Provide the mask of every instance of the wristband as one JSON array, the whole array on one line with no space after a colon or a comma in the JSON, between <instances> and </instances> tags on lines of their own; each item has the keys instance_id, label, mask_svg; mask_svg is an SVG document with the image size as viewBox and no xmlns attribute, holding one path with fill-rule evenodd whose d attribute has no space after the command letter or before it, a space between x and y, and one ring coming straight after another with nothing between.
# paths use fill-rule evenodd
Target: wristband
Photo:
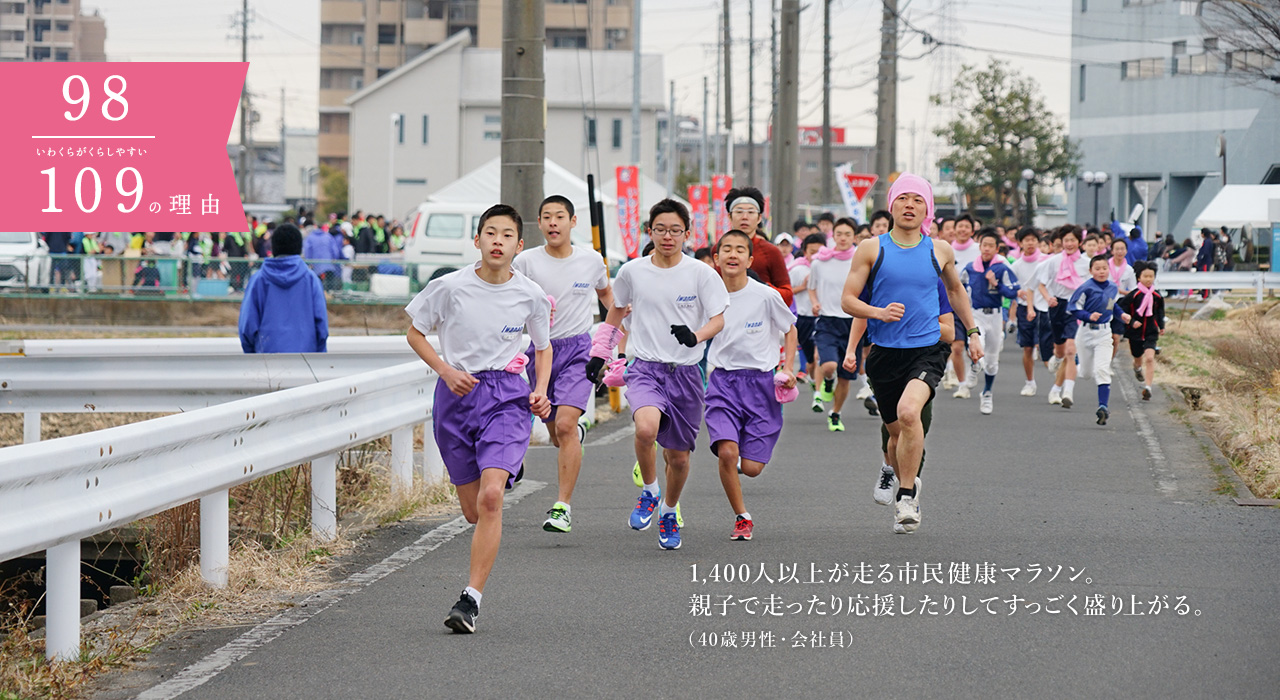
<instances>
[{"instance_id":1,"label":"wristband","mask_svg":"<svg viewBox=\"0 0 1280 700\"><path fill-rule=\"evenodd\" d=\"M980 328L974 327L966 330L966 337L970 337L980 333Z\"/></svg>"},{"instance_id":2,"label":"wristband","mask_svg":"<svg viewBox=\"0 0 1280 700\"><path fill-rule=\"evenodd\" d=\"M607 323L600 323L594 335L589 356L602 358L608 360L612 355L613 349L617 346L623 335L620 329Z\"/></svg>"}]
</instances>

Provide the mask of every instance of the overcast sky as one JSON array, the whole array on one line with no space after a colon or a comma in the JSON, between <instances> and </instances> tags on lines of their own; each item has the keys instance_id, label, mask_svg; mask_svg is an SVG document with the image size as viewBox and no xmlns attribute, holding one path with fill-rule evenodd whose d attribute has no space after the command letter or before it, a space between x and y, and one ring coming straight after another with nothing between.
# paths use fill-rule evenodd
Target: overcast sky
<instances>
[{"instance_id":1,"label":"overcast sky","mask_svg":"<svg viewBox=\"0 0 1280 700\"><path fill-rule=\"evenodd\" d=\"M899 61L899 156L904 162L912 159L911 125L916 125L916 159L924 160L926 130L938 126L941 116L928 106L928 94L947 84L962 64L984 64L992 54L1038 82L1050 110L1065 123L1069 105L1071 0L900 0L900 11L912 25L939 38L975 49L938 50L921 59ZM316 129L319 61L319 0L254 0L249 3L257 19L251 27L249 86L261 117L258 138L274 137L280 127L282 91L287 126ZM238 61L240 44L233 38L232 18L242 4L236 0L83 0L84 12L100 11L107 19L107 56L111 61ZM675 80L678 108L684 114L701 115L703 76L715 83L717 29L722 4L717 0L643 0L643 51L665 55L665 80ZM880 4L878 0L832 0L833 126L846 127L851 144L874 143L875 72L879 49ZM821 124L822 0L802 0L800 124ZM731 26L736 41L734 73L735 121L739 137L745 137L747 92L746 35L749 0L731 0ZM756 0L756 36L762 59L756 70L756 135L762 139L769 106L768 44L770 0ZM919 56L928 50L917 34L907 31L899 49L903 57ZM955 20L945 31L939 14L948 4ZM238 127L232 127L231 140L238 139Z\"/></svg>"}]
</instances>

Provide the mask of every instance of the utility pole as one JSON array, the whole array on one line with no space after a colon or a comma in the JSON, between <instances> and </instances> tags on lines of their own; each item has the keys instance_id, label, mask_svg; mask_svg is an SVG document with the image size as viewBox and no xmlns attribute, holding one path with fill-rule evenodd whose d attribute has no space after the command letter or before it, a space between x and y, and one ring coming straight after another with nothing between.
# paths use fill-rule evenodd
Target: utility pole
<instances>
[{"instance_id":1,"label":"utility pole","mask_svg":"<svg viewBox=\"0 0 1280 700\"><path fill-rule=\"evenodd\" d=\"M734 140L733 123L732 78L731 48L730 13L730 0L723 0L723 9L724 97L726 144L726 162L722 165L721 172L730 174L734 171L733 162L733 144Z\"/></svg>"},{"instance_id":2,"label":"utility pole","mask_svg":"<svg viewBox=\"0 0 1280 700\"><path fill-rule=\"evenodd\" d=\"M782 0L780 24L780 47L778 112L776 118L773 139L778 145L777 156L773 165L772 230L775 237L787 228L786 220L796 214L796 200L798 116L799 21L800 9L799 0Z\"/></svg>"},{"instance_id":3,"label":"utility pole","mask_svg":"<svg viewBox=\"0 0 1280 700\"><path fill-rule=\"evenodd\" d=\"M822 205L828 204L834 201L834 175L832 159L831 130L831 29L830 24L831 0L823 0L823 98L822 163Z\"/></svg>"},{"instance_id":4,"label":"utility pole","mask_svg":"<svg viewBox=\"0 0 1280 700\"><path fill-rule=\"evenodd\" d=\"M763 161L763 174L766 179L764 193L771 198L773 190L773 173L772 166L776 121L778 110L778 0L771 0L770 10L771 16L770 22L771 46L770 76L771 82L771 104L767 127L767 136Z\"/></svg>"},{"instance_id":5,"label":"utility pole","mask_svg":"<svg viewBox=\"0 0 1280 700\"><path fill-rule=\"evenodd\" d=\"M633 70L631 116L631 163L639 167L641 155L640 140L641 125L640 107L641 91L641 0L633 0L633 27L632 31L633 49Z\"/></svg>"},{"instance_id":6,"label":"utility pole","mask_svg":"<svg viewBox=\"0 0 1280 700\"><path fill-rule=\"evenodd\" d=\"M247 139L249 112L248 114L248 103L247 76L242 88L240 103L240 147L238 151L238 169L239 181L238 185L243 202L249 198L247 187L247 179L248 143ZM247 64L248 31L249 17L248 0L243 0L240 21L241 61Z\"/></svg>"},{"instance_id":7,"label":"utility pole","mask_svg":"<svg viewBox=\"0 0 1280 700\"><path fill-rule=\"evenodd\" d=\"M876 173L878 179L873 189L874 207L888 209L887 195L890 184L888 180L896 165L896 153L897 17L897 0L883 0L881 48L878 67L876 160Z\"/></svg>"},{"instance_id":8,"label":"utility pole","mask_svg":"<svg viewBox=\"0 0 1280 700\"><path fill-rule=\"evenodd\" d=\"M543 238L536 221L536 214L543 195L545 148L545 77L544 70L545 28L544 3L518 0L503 0L502 88L501 109L501 201L514 207L523 216L525 245L530 247L543 244Z\"/></svg>"},{"instance_id":9,"label":"utility pole","mask_svg":"<svg viewBox=\"0 0 1280 700\"><path fill-rule=\"evenodd\" d=\"M714 102L714 138L712 142L712 165L711 169L713 173L721 171L720 164L721 147L720 143L721 115L721 100L723 81L723 53L718 44L715 49L716 59L716 79L717 83ZM719 19L723 23L723 16Z\"/></svg>"},{"instance_id":10,"label":"utility pole","mask_svg":"<svg viewBox=\"0 0 1280 700\"><path fill-rule=\"evenodd\" d=\"M678 147L679 121L676 115L675 94L675 82L670 80L669 87L670 92L669 99L668 137L668 166L666 176L666 188L669 196L675 196L675 186L678 170Z\"/></svg>"},{"instance_id":11,"label":"utility pole","mask_svg":"<svg viewBox=\"0 0 1280 700\"><path fill-rule=\"evenodd\" d=\"M748 0L748 102L747 125L747 142L749 154L747 182L754 186L758 184L756 180L756 167L754 133L754 68L755 64L754 21L754 8L755 0Z\"/></svg>"},{"instance_id":12,"label":"utility pole","mask_svg":"<svg viewBox=\"0 0 1280 700\"><path fill-rule=\"evenodd\" d=\"M702 126L703 132L700 152L699 183L704 184L708 183L708 160L709 120L709 90L707 78L704 75L704 98Z\"/></svg>"}]
</instances>

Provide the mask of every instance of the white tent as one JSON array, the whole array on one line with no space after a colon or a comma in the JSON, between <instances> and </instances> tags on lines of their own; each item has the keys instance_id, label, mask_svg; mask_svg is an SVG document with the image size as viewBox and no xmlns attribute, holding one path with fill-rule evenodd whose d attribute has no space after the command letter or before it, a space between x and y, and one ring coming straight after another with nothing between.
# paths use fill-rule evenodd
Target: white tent
<instances>
[{"instance_id":1,"label":"white tent","mask_svg":"<svg viewBox=\"0 0 1280 700\"><path fill-rule=\"evenodd\" d=\"M1268 200L1280 200L1280 185L1226 185L1214 198L1195 220L1195 227L1219 228L1224 226L1230 229L1241 228L1247 224L1252 225L1254 229L1269 229L1271 225L1268 209Z\"/></svg>"},{"instance_id":2,"label":"white tent","mask_svg":"<svg viewBox=\"0 0 1280 700\"><path fill-rule=\"evenodd\" d=\"M500 201L501 179L501 158L496 158L428 196L428 201L445 203L492 204ZM575 244L590 246L592 242L587 183L550 159L544 161L543 191L548 195L557 194L567 197L574 205L578 223L571 234ZM606 243L611 259L625 258L619 232L615 199L608 193L614 190L597 188L596 196L604 205ZM533 221L538 212L520 212L527 221Z\"/></svg>"}]
</instances>

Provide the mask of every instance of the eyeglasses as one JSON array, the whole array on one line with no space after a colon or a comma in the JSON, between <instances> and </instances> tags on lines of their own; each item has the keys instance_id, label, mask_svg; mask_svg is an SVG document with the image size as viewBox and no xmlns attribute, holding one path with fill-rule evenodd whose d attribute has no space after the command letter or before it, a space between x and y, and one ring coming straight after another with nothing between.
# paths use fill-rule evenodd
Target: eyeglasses
<instances>
[{"instance_id":1,"label":"eyeglasses","mask_svg":"<svg viewBox=\"0 0 1280 700\"><path fill-rule=\"evenodd\" d=\"M652 238L671 237L675 238L683 235L686 233L686 229L676 228L669 229L656 227L651 229L652 234Z\"/></svg>"}]
</instances>

